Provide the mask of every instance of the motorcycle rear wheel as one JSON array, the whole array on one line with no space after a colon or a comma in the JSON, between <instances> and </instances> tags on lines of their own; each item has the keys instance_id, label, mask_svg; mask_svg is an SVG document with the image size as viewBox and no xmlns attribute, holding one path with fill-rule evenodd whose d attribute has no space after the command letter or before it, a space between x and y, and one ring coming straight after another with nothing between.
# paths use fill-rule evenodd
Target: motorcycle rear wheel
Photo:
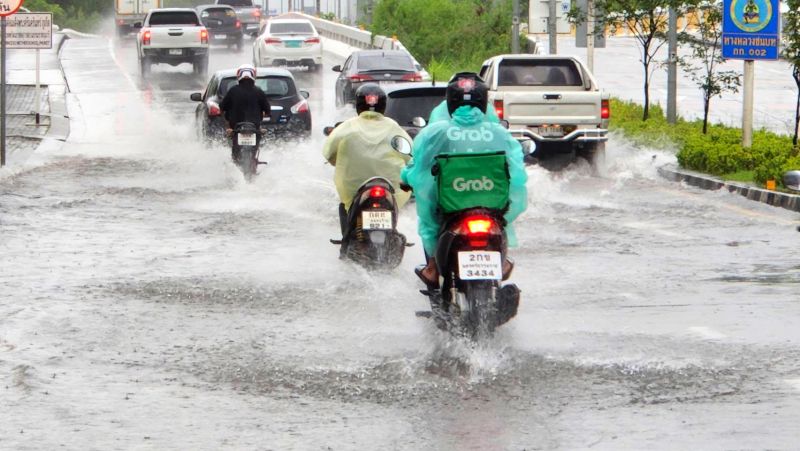
<instances>
[{"instance_id":1,"label":"motorcycle rear wheel","mask_svg":"<svg viewBox=\"0 0 800 451\"><path fill-rule=\"evenodd\" d=\"M463 281L463 291L466 299L468 310L462 312L462 326L466 335L473 340L477 340L482 337L491 338L498 324L494 284L492 281Z\"/></svg>"},{"instance_id":2,"label":"motorcycle rear wheel","mask_svg":"<svg viewBox=\"0 0 800 451\"><path fill-rule=\"evenodd\" d=\"M250 149L241 149L239 153L239 158L237 164L242 172L245 178L249 183L256 174L257 162L254 154L254 150Z\"/></svg>"}]
</instances>

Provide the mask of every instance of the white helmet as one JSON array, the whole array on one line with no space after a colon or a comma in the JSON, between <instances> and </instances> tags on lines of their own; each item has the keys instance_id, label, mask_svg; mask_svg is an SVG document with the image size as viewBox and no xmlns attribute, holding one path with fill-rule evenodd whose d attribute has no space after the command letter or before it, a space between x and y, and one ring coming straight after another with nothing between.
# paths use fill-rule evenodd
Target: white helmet
<instances>
[{"instance_id":1,"label":"white helmet","mask_svg":"<svg viewBox=\"0 0 800 451\"><path fill-rule=\"evenodd\" d=\"M238 82L244 78L249 78L252 80L256 80L256 71L255 67L249 64L243 64L237 69L236 76Z\"/></svg>"}]
</instances>

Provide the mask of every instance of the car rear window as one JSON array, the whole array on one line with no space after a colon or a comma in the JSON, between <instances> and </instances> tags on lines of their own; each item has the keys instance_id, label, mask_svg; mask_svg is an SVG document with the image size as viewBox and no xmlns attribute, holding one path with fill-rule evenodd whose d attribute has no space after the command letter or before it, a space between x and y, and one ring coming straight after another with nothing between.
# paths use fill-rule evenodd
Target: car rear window
<instances>
[{"instance_id":1,"label":"car rear window","mask_svg":"<svg viewBox=\"0 0 800 451\"><path fill-rule=\"evenodd\" d=\"M235 7L252 7L254 3L250 0L219 0L215 3L223 5L227 5Z\"/></svg>"},{"instance_id":2,"label":"car rear window","mask_svg":"<svg viewBox=\"0 0 800 451\"><path fill-rule=\"evenodd\" d=\"M574 62L568 59L561 60L553 59L536 60L532 59L505 59L499 63L498 86L582 86L582 80L579 72Z\"/></svg>"},{"instance_id":3,"label":"car rear window","mask_svg":"<svg viewBox=\"0 0 800 451\"><path fill-rule=\"evenodd\" d=\"M393 119L401 126L410 126L414 117L421 117L427 120L432 110L445 99L445 87L433 89L406 89L401 91L389 92L388 97L387 106L384 115Z\"/></svg>"},{"instance_id":4,"label":"car rear window","mask_svg":"<svg viewBox=\"0 0 800 451\"><path fill-rule=\"evenodd\" d=\"M273 77L258 77L256 83L257 86L269 97L283 97L294 94L294 85L291 79L284 77L277 76ZM224 97L230 89L230 88L238 83L235 77L230 77L222 80L219 87L219 96Z\"/></svg>"},{"instance_id":5,"label":"car rear window","mask_svg":"<svg viewBox=\"0 0 800 451\"><path fill-rule=\"evenodd\" d=\"M185 25L198 26L200 25L197 14L192 11L164 11L162 12L155 12L151 14L149 21L149 26L174 25Z\"/></svg>"},{"instance_id":6,"label":"car rear window","mask_svg":"<svg viewBox=\"0 0 800 451\"><path fill-rule=\"evenodd\" d=\"M372 54L368 55L359 55L356 66L358 71L390 70L409 71L416 71L413 61L409 56L400 54Z\"/></svg>"},{"instance_id":7,"label":"car rear window","mask_svg":"<svg viewBox=\"0 0 800 451\"><path fill-rule=\"evenodd\" d=\"M204 19L208 18L215 19L223 19L221 20L230 19L236 19L236 14L234 10L229 8L210 8L203 10L200 14L201 18Z\"/></svg>"},{"instance_id":8,"label":"car rear window","mask_svg":"<svg viewBox=\"0 0 800 451\"><path fill-rule=\"evenodd\" d=\"M314 34L314 29L310 23L273 23L270 25L269 34Z\"/></svg>"}]
</instances>

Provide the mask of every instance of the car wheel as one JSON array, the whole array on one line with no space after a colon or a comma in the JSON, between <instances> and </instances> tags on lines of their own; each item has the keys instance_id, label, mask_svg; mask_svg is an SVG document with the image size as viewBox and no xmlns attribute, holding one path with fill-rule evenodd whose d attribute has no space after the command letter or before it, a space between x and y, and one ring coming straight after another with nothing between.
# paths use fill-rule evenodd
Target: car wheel
<instances>
[{"instance_id":1,"label":"car wheel","mask_svg":"<svg viewBox=\"0 0 800 451\"><path fill-rule=\"evenodd\" d=\"M143 57L139 59L140 71L140 75L143 79L147 77L151 74L152 62L149 57Z\"/></svg>"},{"instance_id":2,"label":"car wheel","mask_svg":"<svg viewBox=\"0 0 800 451\"><path fill-rule=\"evenodd\" d=\"M208 70L208 57L201 57L203 58L196 59L193 63L193 70L194 74L201 77L205 77Z\"/></svg>"}]
</instances>

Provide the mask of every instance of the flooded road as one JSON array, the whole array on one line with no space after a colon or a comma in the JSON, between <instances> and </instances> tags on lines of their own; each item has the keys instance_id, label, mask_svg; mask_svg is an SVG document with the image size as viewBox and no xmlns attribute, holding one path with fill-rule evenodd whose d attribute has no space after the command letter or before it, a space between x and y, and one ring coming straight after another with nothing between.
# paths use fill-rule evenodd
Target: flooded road
<instances>
[{"instance_id":1,"label":"flooded road","mask_svg":"<svg viewBox=\"0 0 800 451\"><path fill-rule=\"evenodd\" d=\"M675 160L669 153L635 149L616 136L609 145L607 174L599 179L581 164L557 174L529 167L529 207L518 222L515 281L524 292L519 314L491 340L474 346L441 333L413 312L427 308L412 268L423 260L413 207L401 211L400 228L415 243L397 271L375 274L338 260L338 249L327 241L338 235L337 199L330 168L321 157L322 128L354 113L333 108L333 56L318 75L296 74L299 89L309 89L315 131L308 141L281 143L261 153L269 163L249 185L229 160L228 148L204 148L195 139L192 93L204 89L187 68L156 67L149 83L138 80L134 48L100 39L74 39L66 44L61 57L70 88L71 137L62 150L35 155L31 168L0 182L0 373L4 378L0 393L0 449L434 449L453 450L765 448L792 449L800 442L800 264L797 260L797 215L726 193L701 191L659 179L655 167ZM211 70L234 67L249 60L249 54L227 54L221 50L212 54Z\"/></svg>"}]
</instances>

